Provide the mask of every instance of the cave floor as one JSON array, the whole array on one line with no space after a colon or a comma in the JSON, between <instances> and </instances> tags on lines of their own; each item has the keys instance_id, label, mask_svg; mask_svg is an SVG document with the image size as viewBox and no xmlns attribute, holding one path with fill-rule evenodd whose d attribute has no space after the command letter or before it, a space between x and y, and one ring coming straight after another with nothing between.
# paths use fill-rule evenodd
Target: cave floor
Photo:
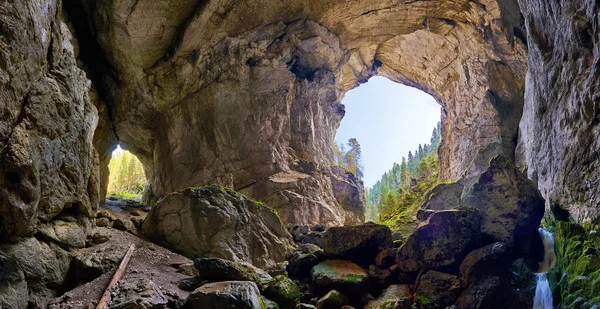
<instances>
[{"instance_id":1,"label":"cave floor","mask_svg":"<svg viewBox=\"0 0 600 309\"><path fill-rule=\"evenodd\" d=\"M178 288L178 280L190 277L177 271L180 265L191 263L191 260L157 245L140 238L130 233L111 228L99 227L93 231L94 238L103 238L108 240L100 244L82 249L74 254L91 255L100 255L101 260L110 260L110 257L104 258L102 254L110 255L112 251L117 254L119 263L131 244L135 242L136 248L124 274L120 281L140 279L148 279L156 283L165 295L176 299L186 299L189 293ZM87 283L79 286L50 302L48 308L94 308L104 292L114 273L114 269Z\"/></svg>"}]
</instances>

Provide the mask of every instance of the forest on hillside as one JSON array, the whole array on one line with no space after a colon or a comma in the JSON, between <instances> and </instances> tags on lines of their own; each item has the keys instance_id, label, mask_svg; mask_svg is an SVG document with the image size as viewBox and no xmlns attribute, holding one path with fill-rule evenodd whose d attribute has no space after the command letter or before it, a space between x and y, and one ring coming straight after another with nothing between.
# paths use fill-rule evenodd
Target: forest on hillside
<instances>
[{"instance_id":1,"label":"forest on hillside","mask_svg":"<svg viewBox=\"0 0 600 309\"><path fill-rule=\"evenodd\" d=\"M366 220L386 224L393 228L398 227L405 223L414 221L414 218L428 191L440 183L439 176L439 165L437 151L441 142L441 124L439 121L432 133L430 144L419 145L417 149L408 153L408 157L403 157L400 164L395 163L389 171L383 174L381 179L373 187L366 189Z\"/></svg>"},{"instance_id":2,"label":"forest on hillside","mask_svg":"<svg viewBox=\"0 0 600 309\"><path fill-rule=\"evenodd\" d=\"M113 153L109 166L109 180L107 192L109 196L115 196L123 198L136 198L141 196L145 184L146 178L141 162L131 153L125 150L121 150Z\"/></svg>"}]
</instances>

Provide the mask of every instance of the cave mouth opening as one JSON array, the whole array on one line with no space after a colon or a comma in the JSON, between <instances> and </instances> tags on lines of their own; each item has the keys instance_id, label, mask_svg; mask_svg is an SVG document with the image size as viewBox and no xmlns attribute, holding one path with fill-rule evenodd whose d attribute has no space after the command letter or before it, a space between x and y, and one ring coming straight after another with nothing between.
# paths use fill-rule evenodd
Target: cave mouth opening
<instances>
[{"instance_id":1,"label":"cave mouth opening","mask_svg":"<svg viewBox=\"0 0 600 309\"><path fill-rule=\"evenodd\" d=\"M383 222L401 225L405 222L394 222L400 213L411 215L421 205L412 205L415 196L423 195L439 182L440 168L438 156L438 149L441 143L441 106L434 97L419 89L401 84L382 76L374 76L365 83L347 92L342 102L347 110L336 133L334 150L336 163L344 167L363 181L366 192L366 221Z\"/></svg>"},{"instance_id":2,"label":"cave mouth opening","mask_svg":"<svg viewBox=\"0 0 600 309\"><path fill-rule=\"evenodd\" d=\"M108 165L109 174L106 195L106 201L123 200L134 200L138 201L141 199L147 180L143 166L139 159L132 153L123 149L119 143L112 152L110 161Z\"/></svg>"}]
</instances>

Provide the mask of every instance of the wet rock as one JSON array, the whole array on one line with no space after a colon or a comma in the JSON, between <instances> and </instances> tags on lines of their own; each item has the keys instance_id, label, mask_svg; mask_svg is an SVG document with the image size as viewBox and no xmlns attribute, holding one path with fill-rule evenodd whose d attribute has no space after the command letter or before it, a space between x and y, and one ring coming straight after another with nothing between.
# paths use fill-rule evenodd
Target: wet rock
<instances>
[{"instance_id":1,"label":"wet rock","mask_svg":"<svg viewBox=\"0 0 600 309\"><path fill-rule=\"evenodd\" d=\"M505 274L511 261L507 245L503 243L495 243L473 251L466 256L460 266L460 272L461 278L467 285L475 281L479 278L485 276Z\"/></svg>"},{"instance_id":2,"label":"wet rock","mask_svg":"<svg viewBox=\"0 0 600 309\"><path fill-rule=\"evenodd\" d=\"M298 309L316 309L318 308L310 304L302 303L300 305L299 303Z\"/></svg>"},{"instance_id":3,"label":"wet rock","mask_svg":"<svg viewBox=\"0 0 600 309\"><path fill-rule=\"evenodd\" d=\"M369 302L365 307L365 309L409 309L413 303L412 296L411 285L391 285L386 289L382 293L379 297Z\"/></svg>"},{"instance_id":4,"label":"wet rock","mask_svg":"<svg viewBox=\"0 0 600 309\"><path fill-rule=\"evenodd\" d=\"M203 285L191 293L185 303L185 308L193 309L216 308L255 309L264 309L264 305L258 287L254 282L244 281L227 281L221 282L210 283Z\"/></svg>"},{"instance_id":5,"label":"wet rock","mask_svg":"<svg viewBox=\"0 0 600 309\"><path fill-rule=\"evenodd\" d=\"M310 273L312 282L315 289L322 290L327 290L336 289L349 294L365 291L368 285L368 275L366 271L359 266L349 261L337 260L328 260L313 267Z\"/></svg>"},{"instance_id":6,"label":"wet rock","mask_svg":"<svg viewBox=\"0 0 600 309\"><path fill-rule=\"evenodd\" d=\"M332 290L318 300L317 305L317 309L337 309L350 303L349 299L345 295L340 292L336 290Z\"/></svg>"},{"instance_id":7,"label":"wet rock","mask_svg":"<svg viewBox=\"0 0 600 309\"><path fill-rule=\"evenodd\" d=\"M456 276L435 271L428 271L420 277L416 283L415 298L416 296L415 302L422 308L426 309L445 308L455 303L462 291L460 279Z\"/></svg>"},{"instance_id":8,"label":"wet rock","mask_svg":"<svg viewBox=\"0 0 600 309\"><path fill-rule=\"evenodd\" d=\"M535 184L518 171L510 157L497 156L490 161L490 166L479 178L468 193L463 202L466 206L478 209L482 215L481 230L486 236L498 242L503 242L513 249L515 254L522 256L530 254L532 240L538 234L538 230L545 208L545 202Z\"/></svg>"},{"instance_id":9,"label":"wet rock","mask_svg":"<svg viewBox=\"0 0 600 309\"><path fill-rule=\"evenodd\" d=\"M295 309L300 301L300 290L296 284L286 276L281 275L276 277L266 285L263 294L268 298L274 301L278 304L280 309Z\"/></svg>"},{"instance_id":10,"label":"wet rock","mask_svg":"<svg viewBox=\"0 0 600 309\"><path fill-rule=\"evenodd\" d=\"M169 302L166 296L161 291L159 287L152 281L148 279L135 279L127 280L128 279L120 281L118 286L111 297L111 302L110 307L117 309L157 309L166 308Z\"/></svg>"},{"instance_id":11,"label":"wet rock","mask_svg":"<svg viewBox=\"0 0 600 309\"><path fill-rule=\"evenodd\" d=\"M216 257L230 260L247 262L259 267L267 268L274 267L280 262L284 261L293 251L293 244L292 239L275 212L267 206L248 199L237 193L212 186L213 187L191 188L170 194L160 201L147 216L142 227L144 233L157 241L173 248L188 256L203 256Z\"/></svg>"},{"instance_id":12,"label":"wet rock","mask_svg":"<svg viewBox=\"0 0 600 309\"><path fill-rule=\"evenodd\" d=\"M273 278L263 270L246 263L240 262L234 262L227 260L215 258L200 258L195 260L194 261L194 265L203 280L216 281L250 281L254 282L260 286L265 283L270 282Z\"/></svg>"},{"instance_id":13,"label":"wet rock","mask_svg":"<svg viewBox=\"0 0 600 309\"><path fill-rule=\"evenodd\" d=\"M375 257L379 252L392 246L391 230L387 226L371 223L367 223L362 225L353 226L335 227L329 228L325 234L324 247L324 252L327 256L336 257L342 257L347 259L351 259L362 262L372 263Z\"/></svg>"},{"instance_id":14,"label":"wet rock","mask_svg":"<svg viewBox=\"0 0 600 309\"><path fill-rule=\"evenodd\" d=\"M516 293L512 288L508 281L498 276L491 276L487 277L483 277L469 285L456 302L456 309L483 309L506 308L519 308L518 303L518 298Z\"/></svg>"},{"instance_id":15,"label":"wet rock","mask_svg":"<svg viewBox=\"0 0 600 309\"><path fill-rule=\"evenodd\" d=\"M405 244L400 248L396 257L396 261L401 271L408 272L416 272L439 268L445 268L450 271L458 274L458 267L466 255L473 250L478 247L481 241L481 235L480 228L481 216L477 211L471 210L451 210L447 211L441 211L433 214L426 223L418 227L416 231L408 237Z\"/></svg>"}]
</instances>

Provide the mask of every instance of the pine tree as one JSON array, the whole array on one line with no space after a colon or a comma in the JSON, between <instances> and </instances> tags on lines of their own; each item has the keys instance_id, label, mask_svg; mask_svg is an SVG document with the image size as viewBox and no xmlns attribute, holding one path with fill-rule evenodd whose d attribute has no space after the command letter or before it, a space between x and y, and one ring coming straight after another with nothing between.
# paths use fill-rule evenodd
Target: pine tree
<instances>
[{"instance_id":1,"label":"pine tree","mask_svg":"<svg viewBox=\"0 0 600 309\"><path fill-rule=\"evenodd\" d=\"M363 177L363 169L361 157L361 149L360 145L356 139L357 138L350 138L347 144L350 148L345 156L349 171L356 175L359 179Z\"/></svg>"}]
</instances>

